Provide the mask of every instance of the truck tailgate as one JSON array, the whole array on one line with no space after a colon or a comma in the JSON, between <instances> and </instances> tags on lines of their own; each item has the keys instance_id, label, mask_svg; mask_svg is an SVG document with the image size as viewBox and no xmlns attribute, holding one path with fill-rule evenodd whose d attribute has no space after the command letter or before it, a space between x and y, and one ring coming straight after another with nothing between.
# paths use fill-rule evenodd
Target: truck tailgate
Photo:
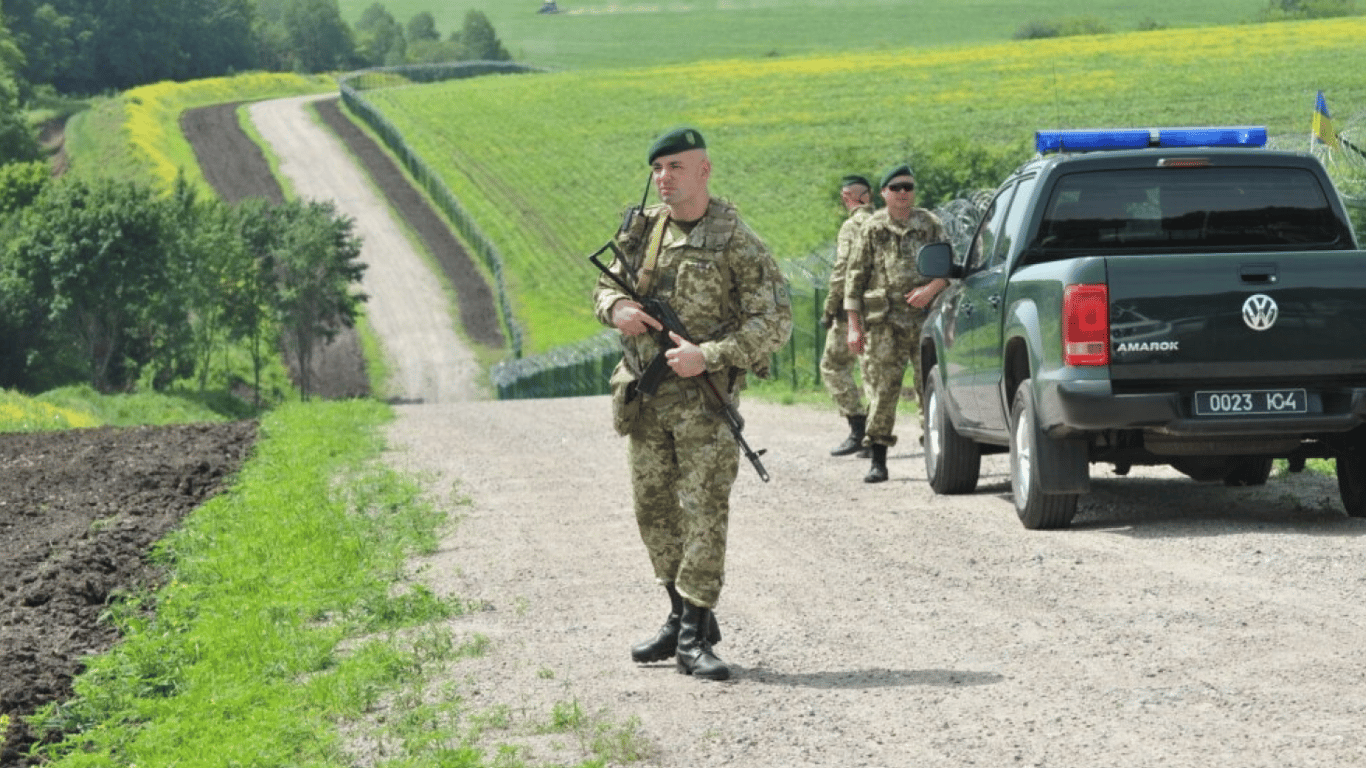
<instances>
[{"instance_id":1,"label":"truck tailgate","mask_svg":"<svg viewBox=\"0 0 1366 768\"><path fill-rule=\"evenodd\" d=\"M1313 251L1305 252L1115 256L1107 259L1111 332L1111 377L1114 384L1142 387L1144 381L1185 380L1189 383L1226 381L1246 384L1313 379L1331 374L1341 384L1344 370L1357 381L1366 381L1366 251Z\"/></svg>"}]
</instances>

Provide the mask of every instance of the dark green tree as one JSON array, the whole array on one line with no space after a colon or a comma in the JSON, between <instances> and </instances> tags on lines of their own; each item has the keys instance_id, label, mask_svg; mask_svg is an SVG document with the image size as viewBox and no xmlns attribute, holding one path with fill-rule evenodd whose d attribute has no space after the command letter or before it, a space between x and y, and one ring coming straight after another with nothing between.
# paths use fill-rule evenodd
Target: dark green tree
<instances>
[{"instance_id":1,"label":"dark green tree","mask_svg":"<svg viewBox=\"0 0 1366 768\"><path fill-rule=\"evenodd\" d=\"M460 60L461 53L459 43L442 40L436 28L434 19L430 13L423 12L416 14L407 24L407 58L409 63L436 63Z\"/></svg>"},{"instance_id":2,"label":"dark green tree","mask_svg":"<svg viewBox=\"0 0 1366 768\"><path fill-rule=\"evenodd\" d=\"M234 222L238 240L243 248L245 260L224 276L222 297L225 307L224 320L228 339L246 346L253 364L253 389L256 399L256 405L260 405L261 375L273 347L271 341L277 337L274 324L275 256L287 216L261 197L243 200L234 210Z\"/></svg>"},{"instance_id":3,"label":"dark green tree","mask_svg":"<svg viewBox=\"0 0 1366 768\"><path fill-rule=\"evenodd\" d=\"M155 366L157 370L152 379L154 388L162 388L173 380L186 378L193 373L201 392L207 388L214 355L224 352L232 335L228 316L238 296L234 285L251 267L251 259L239 233L236 210L214 197L203 197L182 178L178 178L168 205L171 224L167 239L169 282L173 293L168 304L175 307L182 322L172 323L171 331L181 331L176 337L167 336L168 344L156 350Z\"/></svg>"},{"instance_id":4,"label":"dark green tree","mask_svg":"<svg viewBox=\"0 0 1366 768\"><path fill-rule=\"evenodd\" d=\"M36 161L0 165L0 217L8 217L29 205L51 181L51 171L45 163Z\"/></svg>"},{"instance_id":5,"label":"dark green tree","mask_svg":"<svg viewBox=\"0 0 1366 768\"><path fill-rule=\"evenodd\" d=\"M356 62L355 45L351 29L342 19L336 0L293 0L284 7L283 22L285 37L295 70L308 73L317 73L351 68Z\"/></svg>"},{"instance_id":6,"label":"dark green tree","mask_svg":"<svg viewBox=\"0 0 1366 768\"><path fill-rule=\"evenodd\" d=\"M423 11L416 14L410 19L406 27L407 39L411 42L422 40L438 41L440 36L436 28L435 19L430 12Z\"/></svg>"},{"instance_id":7,"label":"dark green tree","mask_svg":"<svg viewBox=\"0 0 1366 768\"><path fill-rule=\"evenodd\" d=\"M124 88L165 79L184 80L251 68L255 65L252 36L253 0L6 0L17 42L29 57L24 74L30 83L49 83L64 93L88 93Z\"/></svg>"},{"instance_id":8,"label":"dark green tree","mask_svg":"<svg viewBox=\"0 0 1366 768\"><path fill-rule=\"evenodd\" d=\"M356 39L357 55L361 57L365 63L373 66L396 65L406 63L407 40L403 28L381 3L375 3L365 9L356 25Z\"/></svg>"},{"instance_id":9,"label":"dark green tree","mask_svg":"<svg viewBox=\"0 0 1366 768\"><path fill-rule=\"evenodd\" d=\"M361 243L352 233L354 221L337 213L331 202L288 202L278 210L283 228L272 252L274 281L273 308L281 331L283 347L297 369L302 399L308 400L311 390L310 374L314 352L320 343L331 341L343 327L353 327L360 305L367 297L356 289L367 266L359 260Z\"/></svg>"},{"instance_id":10,"label":"dark green tree","mask_svg":"<svg viewBox=\"0 0 1366 768\"><path fill-rule=\"evenodd\" d=\"M21 110L21 92L24 86L20 73L24 63L24 57L7 26L3 3L0 3L0 163L35 160L40 156L36 138Z\"/></svg>"},{"instance_id":11,"label":"dark green tree","mask_svg":"<svg viewBox=\"0 0 1366 768\"><path fill-rule=\"evenodd\" d=\"M171 295L166 264L166 211L154 191L128 182L64 180L45 189L18 215L9 241L14 281L31 289L33 299L44 313L44 340L56 360L76 360L87 382L102 392L130 389L149 360L156 339L168 317L167 301Z\"/></svg>"},{"instance_id":12,"label":"dark green tree","mask_svg":"<svg viewBox=\"0 0 1366 768\"><path fill-rule=\"evenodd\" d=\"M54 83L74 59L75 43L72 31L76 20L68 13L63 13L48 0L5 0L6 21L18 46L24 52L25 60L20 75L31 84Z\"/></svg>"},{"instance_id":13,"label":"dark green tree","mask_svg":"<svg viewBox=\"0 0 1366 768\"><path fill-rule=\"evenodd\" d=\"M511 60L511 55L502 44L487 17L481 11L471 10L466 13L462 30L452 33L451 40L459 44L460 58L465 60L494 61L504 61Z\"/></svg>"}]
</instances>

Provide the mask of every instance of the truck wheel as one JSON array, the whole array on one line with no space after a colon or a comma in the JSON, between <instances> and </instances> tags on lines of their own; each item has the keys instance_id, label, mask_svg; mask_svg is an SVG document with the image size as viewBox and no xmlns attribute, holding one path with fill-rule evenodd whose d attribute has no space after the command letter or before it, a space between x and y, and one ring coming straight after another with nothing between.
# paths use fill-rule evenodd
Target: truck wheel
<instances>
[{"instance_id":1,"label":"truck wheel","mask_svg":"<svg viewBox=\"0 0 1366 768\"><path fill-rule=\"evenodd\" d=\"M1239 457L1235 459L1235 468L1223 478L1224 485L1232 487L1243 486L1258 486L1265 485L1271 474L1273 463L1273 459L1269 457L1251 457Z\"/></svg>"},{"instance_id":2,"label":"truck wheel","mask_svg":"<svg viewBox=\"0 0 1366 768\"><path fill-rule=\"evenodd\" d=\"M1067 528L1075 514L1079 494L1044 494L1041 490L1041 469L1036 450L1044 441L1052 440L1039 430L1032 400L1030 381L1026 379L1018 387L1012 404L1010 458L1012 493L1017 514L1025 528L1033 530Z\"/></svg>"},{"instance_id":3,"label":"truck wheel","mask_svg":"<svg viewBox=\"0 0 1366 768\"><path fill-rule=\"evenodd\" d=\"M1366 517L1366 454L1358 453L1351 453L1336 456L1336 472L1341 498L1348 515L1352 517Z\"/></svg>"},{"instance_id":4,"label":"truck wheel","mask_svg":"<svg viewBox=\"0 0 1366 768\"><path fill-rule=\"evenodd\" d=\"M924 455L930 487L938 494L959 494L972 492L976 488L980 474L980 448L977 443L960 435L952 424L944 396L939 391L937 366L930 370L925 383L925 436Z\"/></svg>"}]
</instances>

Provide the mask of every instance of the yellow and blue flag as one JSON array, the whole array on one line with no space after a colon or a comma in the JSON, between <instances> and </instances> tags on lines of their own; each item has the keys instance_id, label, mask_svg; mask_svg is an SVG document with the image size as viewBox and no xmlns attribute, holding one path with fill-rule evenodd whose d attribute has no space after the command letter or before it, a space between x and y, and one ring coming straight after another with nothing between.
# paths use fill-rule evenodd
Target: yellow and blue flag
<instances>
[{"instance_id":1,"label":"yellow and blue flag","mask_svg":"<svg viewBox=\"0 0 1366 768\"><path fill-rule=\"evenodd\" d=\"M1338 148L1338 137L1333 131L1331 119L1326 102L1324 93L1321 89L1317 95L1316 104L1312 124L1312 134L1315 141L1332 148Z\"/></svg>"}]
</instances>

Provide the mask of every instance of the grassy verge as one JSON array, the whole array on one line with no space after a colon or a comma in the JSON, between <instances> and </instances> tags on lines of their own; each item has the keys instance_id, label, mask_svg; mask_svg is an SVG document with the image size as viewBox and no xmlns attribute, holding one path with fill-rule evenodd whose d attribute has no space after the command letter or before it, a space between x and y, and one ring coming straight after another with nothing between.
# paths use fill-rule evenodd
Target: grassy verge
<instances>
[{"instance_id":1,"label":"grassy verge","mask_svg":"<svg viewBox=\"0 0 1366 768\"><path fill-rule=\"evenodd\" d=\"M450 667L489 648L486 637L457 638L444 621L466 610L464 600L440 597L407 578L409 557L434 550L448 518L424 499L417 484L378 463L382 426L393 417L390 408L371 399L340 402L284 405L264 416L254 457L243 468L233 488L199 508L154 550L172 578L155 592L127 595L108 612L124 639L114 650L88 660L71 700L44 709L34 723L61 738L39 748L39 756L54 766L178 765L339 766L355 764L358 752L385 766L520 766L532 764L517 742L525 733L561 733L579 746L580 766L621 765L648 753L634 722L618 725L605 713L587 714L571 698L538 715L467 711Z\"/></svg>"},{"instance_id":2,"label":"grassy verge","mask_svg":"<svg viewBox=\"0 0 1366 768\"><path fill-rule=\"evenodd\" d=\"M442 516L416 500L416 486L372 464L380 446L377 428L389 418L389 409L370 400L335 404L285 406L264 418L256 455L243 470L235 488L203 506L157 548L157 556L170 565L174 580L155 593L128 598L111 613L126 639L110 653L94 660L76 683L76 698L44 712L40 722L73 735L43 751L56 765L321 765L345 763L333 719L353 716L374 704L379 695L420 674L428 663L456 655L460 649L431 629L423 642L397 643L395 631L455 614L461 605L414 586L395 592L407 555L434 547Z\"/></svg>"}]
</instances>

